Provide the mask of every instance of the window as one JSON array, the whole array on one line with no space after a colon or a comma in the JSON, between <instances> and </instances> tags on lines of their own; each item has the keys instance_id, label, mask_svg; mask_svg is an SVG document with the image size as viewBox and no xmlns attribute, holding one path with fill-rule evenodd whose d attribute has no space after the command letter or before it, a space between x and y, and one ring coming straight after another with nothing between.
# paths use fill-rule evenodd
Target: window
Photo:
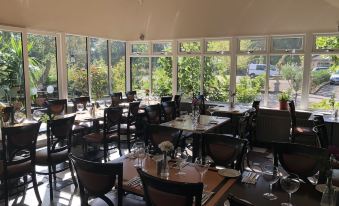
<instances>
[{"instance_id":1,"label":"window","mask_svg":"<svg viewBox=\"0 0 339 206\"><path fill-rule=\"evenodd\" d=\"M152 57L152 93L157 96L162 96L171 95L172 93L172 58L170 57Z\"/></svg>"},{"instance_id":2,"label":"window","mask_svg":"<svg viewBox=\"0 0 339 206\"><path fill-rule=\"evenodd\" d=\"M132 43L131 47L132 51L131 50L132 54L139 54L137 55L143 54L147 54L149 51L149 44L147 43Z\"/></svg>"},{"instance_id":3,"label":"window","mask_svg":"<svg viewBox=\"0 0 339 206\"><path fill-rule=\"evenodd\" d=\"M263 99L265 82L266 76L266 56L260 55L259 56L255 55L238 55L237 58L236 82L236 98L239 103L250 103L254 101L254 100L258 100Z\"/></svg>"},{"instance_id":4,"label":"window","mask_svg":"<svg viewBox=\"0 0 339 206\"><path fill-rule=\"evenodd\" d=\"M303 36L299 36L295 37L296 36L293 36L289 37L272 37L272 50L275 51L281 51L290 52L294 53L295 51L299 51L303 50L304 45L303 44Z\"/></svg>"},{"instance_id":5,"label":"window","mask_svg":"<svg viewBox=\"0 0 339 206\"><path fill-rule=\"evenodd\" d=\"M238 42L239 42L239 51L242 52L250 53L262 51L266 51L266 39L263 37L253 37L251 38L240 38Z\"/></svg>"},{"instance_id":6,"label":"window","mask_svg":"<svg viewBox=\"0 0 339 206\"><path fill-rule=\"evenodd\" d=\"M149 58L147 57L131 57L131 76L132 90L138 91L137 92L138 96L145 96L145 91L146 89L150 89L150 82L149 63Z\"/></svg>"},{"instance_id":7,"label":"window","mask_svg":"<svg viewBox=\"0 0 339 206\"><path fill-rule=\"evenodd\" d=\"M88 82L87 59L87 44L86 37L78 36L66 35L66 60L68 75L68 80L67 84L68 88L68 97L71 98L82 96L89 96L88 87Z\"/></svg>"},{"instance_id":8,"label":"window","mask_svg":"<svg viewBox=\"0 0 339 206\"><path fill-rule=\"evenodd\" d=\"M111 44L111 65L110 72L111 86L110 84L111 91L116 92L125 92L126 69L126 53L125 42L116 41L112 41Z\"/></svg>"},{"instance_id":9,"label":"window","mask_svg":"<svg viewBox=\"0 0 339 206\"><path fill-rule=\"evenodd\" d=\"M24 108L25 102L25 91L24 76L23 67L22 44L22 38L21 33L15 32L4 31L0 31L0 102L4 103L8 103L16 101L19 101L23 109Z\"/></svg>"},{"instance_id":10,"label":"window","mask_svg":"<svg viewBox=\"0 0 339 206\"><path fill-rule=\"evenodd\" d=\"M312 57L311 70L310 74L311 76L310 80L309 107L311 109L323 109L327 110L332 109L330 105L329 99L334 95L337 100L339 96L338 90L336 84L339 84L339 72L338 74L339 66L339 54L313 54Z\"/></svg>"},{"instance_id":11,"label":"window","mask_svg":"<svg viewBox=\"0 0 339 206\"><path fill-rule=\"evenodd\" d=\"M99 100L108 95L108 55L107 40L103 39L95 38L90 38L90 64L91 86L91 97L95 100Z\"/></svg>"},{"instance_id":12,"label":"window","mask_svg":"<svg viewBox=\"0 0 339 206\"><path fill-rule=\"evenodd\" d=\"M228 56L206 56L205 58L204 77L204 94L206 95L206 99L210 101L219 101L228 102L229 98L230 73L230 57Z\"/></svg>"},{"instance_id":13,"label":"window","mask_svg":"<svg viewBox=\"0 0 339 206\"><path fill-rule=\"evenodd\" d=\"M57 50L56 45L56 37L50 35L28 34L28 42L29 72L30 79L31 95L32 105L40 107L46 99L58 99L58 90L57 67L57 59L56 54Z\"/></svg>"},{"instance_id":14,"label":"window","mask_svg":"<svg viewBox=\"0 0 339 206\"><path fill-rule=\"evenodd\" d=\"M199 53L201 50L201 46L200 41L184 41L179 43L179 52L182 53Z\"/></svg>"},{"instance_id":15,"label":"window","mask_svg":"<svg viewBox=\"0 0 339 206\"><path fill-rule=\"evenodd\" d=\"M333 35L330 34L326 35L316 35L315 38L315 49L317 50L321 50L325 51L330 52L330 51L339 50L339 34Z\"/></svg>"},{"instance_id":16,"label":"window","mask_svg":"<svg viewBox=\"0 0 339 206\"><path fill-rule=\"evenodd\" d=\"M300 105L300 100L302 87L303 75L304 55L294 55L286 54L284 55L274 55L270 56L270 62L271 68L269 80L269 89L268 106L274 108L278 108L278 96L280 92L286 91L290 93L292 100L295 100L296 106L299 107Z\"/></svg>"},{"instance_id":17,"label":"window","mask_svg":"<svg viewBox=\"0 0 339 206\"><path fill-rule=\"evenodd\" d=\"M179 57L178 58L178 93L182 95L183 99L191 99L193 95L193 93L196 95L200 93L200 80L201 72L200 61L200 57L198 56L181 56Z\"/></svg>"},{"instance_id":18,"label":"window","mask_svg":"<svg viewBox=\"0 0 339 206\"><path fill-rule=\"evenodd\" d=\"M157 43L153 43L153 53L156 54L163 54L172 53L172 46L171 42L161 42Z\"/></svg>"},{"instance_id":19,"label":"window","mask_svg":"<svg viewBox=\"0 0 339 206\"><path fill-rule=\"evenodd\" d=\"M207 40L206 43L206 52L211 53L219 53L223 54L223 53L231 51L230 50L230 40Z\"/></svg>"}]
</instances>

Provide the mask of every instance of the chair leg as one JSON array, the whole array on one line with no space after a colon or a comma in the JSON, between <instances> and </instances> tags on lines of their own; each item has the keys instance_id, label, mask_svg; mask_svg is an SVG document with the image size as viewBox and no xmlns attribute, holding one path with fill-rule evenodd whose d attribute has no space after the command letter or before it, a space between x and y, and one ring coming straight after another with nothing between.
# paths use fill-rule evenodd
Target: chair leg
<instances>
[{"instance_id":1,"label":"chair leg","mask_svg":"<svg viewBox=\"0 0 339 206\"><path fill-rule=\"evenodd\" d=\"M49 184L50 190L50 201L53 201L53 187L52 176L51 172L52 174L52 166L49 165L48 168Z\"/></svg>"},{"instance_id":2,"label":"chair leg","mask_svg":"<svg viewBox=\"0 0 339 206\"><path fill-rule=\"evenodd\" d=\"M118 145L119 155L122 156L121 148L120 137L119 135Z\"/></svg>"},{"instance_id":3,"label":"chair leg","mask_svg":"<svg viewBox=\"0 0 339 206\"><path fill-rule=\"evenodd\" d=\"M70 169L73 182L76 188L78 187L78 184L74 174L73 166L70 159L69 160L69 167Z\"/></svg>"},{"instance_id":4,"label":"chair leg","mask_svg":"<svg viewBox=\"0 0 339 206\"><path fill-rule=\"evenodd\" d=\"M107 155L108 151L108 146L106 142L104 144L104 162L107 162L108 154Z\"/></svg>"},{"instance_id":5,"label":"chair leg","mask_svg":"<svg viewBox=\"0 0 339 206\"><path fill-rule=\"evenodd\" d=\"M32 179L34 191L37 199L40 205L42 202L38 189L38 186L37 182L35 168L32 172Z\"/></svg>"},{"instance_id":6,"label":"chair leg","mask_svg":"<svg viewBox=\"0 0 339 206\"><path fill-rule=\"evenodd\" d=\"M8 206L9 204L9 197L8 184L6 176L4 179L4 190L5 202L5 206Z\"/></svg>"},{"instance_id":7,"label":"chair leg","mask_svg":"<svg viewBox=\"0 0 339 206\"><path fill-rule=\"evenodd\" d=\"M53 175L53 177L55 188L57 183L56 176L56 165L52 165Z\"/></svg>"}]
</instances>

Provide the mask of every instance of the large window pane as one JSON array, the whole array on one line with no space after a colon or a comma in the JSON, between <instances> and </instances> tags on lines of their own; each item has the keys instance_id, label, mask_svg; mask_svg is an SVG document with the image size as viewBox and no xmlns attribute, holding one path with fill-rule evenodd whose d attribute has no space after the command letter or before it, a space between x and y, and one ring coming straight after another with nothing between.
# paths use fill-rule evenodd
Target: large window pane
<instances>
[{"instance_id":1,"label":"large window pane","mask_svg":"<svg viewBox=\"0 0 339 206\"><path fill-rule=\"evenodd\" d=\"M315 48L318 50L339 50L339 35L317 35L316 38L315 44Z\"/></svg>"},{"instance_id":2,"label":"large window pane","mask_svg":"<svg viewBox=\"0 0 339 206\"><path fill-rule=\"evenodd\" d=\"M132 90L138 91L137 92L138 96L145 96L145 91L146 89L150 89L150 82L149 63L149 58L147 57L132 57L131 60L131 75L132 81L131 79L132 85Z\"/></svg>"},{"instance_id":3,"label":"large window pane","mask_svg":"<svg viewBox=\"0 0 339 206\"><path fill-rule=\"evenodd\" d=\"M171 53L172 51L172 43L168 42L161 42L159 43L154 43L153 46L153 53L159 54L160 52L160 54Z\"/></svg>"},{"instance_id":4,"label":"large window pane","mask_svg":"<svg viewBox=\"0 0 339 206\"><path fill-rule=\"evenodd\" d=\"M180 42L179 45L179 52L194 53L196 53L201 51L201 46L199 41L186 41L184 42Z\"/></svg>"},{"instance_id":5,"label":"large window pane","mask_svg":"<svg viewBox=\"0 0 339 206\"><path fill-rule=\"evenodd\" d=\"M236 82L236 98L237 102L242 103L250 103L256 100L262 100L263 98L265 81L266 71L266 56L243 55L239 55L237 58Z\"/></svg>"},{"instance_id":6,"label":"large window pane","mask_svg":"<svg viewBox=\"0 0 339 206\"><path fill-rule=\"evenodd\" d=\"M154 95L161 96L171 95L172 93L172 58L170 57L153 57L152 60L152 92Z\"/></svg>"},{"instance_id":7,"label":"large window pane","mask_svg":"<svg viewBox=\"0 0 339 206\"><path fill-rule=\"evenodd\" d=\"M68 75L68 80L67 84L68 88L68 97L71 98L82 96L89 96L88 89L87 54L86 37L79 36L75 36L67 35L66 38L66 60Z\"/></svg>"},{"instance_id":8,"label":"large window pane","mask_svg":"<svg viewBox=\"0 0 339 206\"><path fill-rule=\"evenodd\" d=\"M207 41L206 42L206 52L218 53L229 52L230 50L230 40L209 40Z\"/></svg>"},{"instance_id":9,"label":"large window pane","mask_svg":"<svg viewBox=\"0 0 339 206\"><path fill-rule=\"evenodd\" d=\"M91 86L91 94L93 99L96 100L102 99L104 96L108 95L108 57L107 40L95 38L90 38L90 64Z\"/></svg>"},{"instance_id":10,"label":"large window pane","mask_svg":"<svg viewBox=\"0 0 339 206\"><path fill-rule=\"evenodd\" d=\"M249 38L239 39L239 47L240 51L245 52L261 51L265 51L266 49L266 39L262 37L263 38Z\"/></svg>"},{"instance_id":11,"label":"large window pane","mask_svg":"<svg viewBox=\"0 0 339 206\"><path fill-rule=\"evenodd\" d=\"M28 47L29 65L30 75L31 97L33 106L40 106L44 99L49 99L58 98L58 89L56 55L56 40L55 36L45 35L32 34L28 34Z\"/></svg>"},{"instance_id":12,"label":"large window pane","mask_svg":"<svg viewBox=\"0 0 339 206\"><path fill-rule=\"evenodd\" d=\"M201 71L200 62L200 58L199 56L189 57L184 56L180 56L179 58L178 56L178 92L183 95L183 99L191 99L194 91L195 96L196 95L200 93L200 81Z\"/></svg>"},{"instance_id":13,"label":"large window pane","mask_svg":"<svg viewBox=\"0 0 339 206\"><path fill-rule=\"evenodd\" d=\"M329 100L333 94L338 101L339 95L339 86L336 84L339 84L339 54L332 55L312 55L311 74L309 101L309 107L312 109L332 109ZM335 106L339 106L338 104Z\"/></svg>"},{"instance_id":14,"label":"large window pane","mask_svg":"<svg viewBox=\"0 0 339 206\"><path fill-rule=\"evenodd\" d=\"M21 102L21 105L24 106L25 100L25 94L23 64L22 48L22 44L21 33L14 32L0 31L0 102L5 103L10 103L16 101Z\"/></svg>"},{"instance_id":15,"label":"large window pane","mask_svg":"<svg viewBox=\"0 0 339 206\"><path fill-rule=\"evenodd\" d=\"M296 106L299 107L300 105L300 99L302 89L304 56L302 55L272 55L270 58L270 62L271 66L274 70L270 76L269 83L269 93L268 106L276 108L279 104L278 97L279 93L283 91L288 91L291 95L291 99L295 100Z\"/></svg>"},{"instance_id":16,"label":"large window pane","mask_svg":"<svg viewBox=\"0 0 339 206\"><path fill-rule=\"evenodd\" d=\"M124 42L114 41L112 42L111 43L111 70L110 74L111 84L111 90L114 92L125 92L126 69L125 66L126 57L125 46L126 45Z\"/></svg>"},{"instance_id":17,"label":"large window pane","mask_svg":"<svg viewBox=\"0 0 339 206\"><path fill-rule=\"evenodd\" d=\"M205 93L207 99L211 101L221 101L226 102L229 100L230 68L230 57L228 56L207 56L205 57L204 80L204 95Z\"/></svg>"},{"instance_id":18,"label":"large window pane","mask_svg":"<svg viewBox=\"0 0 339 206\"><path fill-rule=\"evenodd\" d=\"M149 44L147 43L133 43L131 47L132 51L131 50L132 54L145 54L149 52Z\"/></svg>"},{"instance_id":19,"label":"large window pane","mask_svg":"<svg viewBox=\"0 0 339 206\"><path fill-rule=\"evenodd\" d=\"M279 51L283 50L284 51L303 50L303 37L272 37L272 46L273 50L277 50Z\"/></svg>"}]
</instances>

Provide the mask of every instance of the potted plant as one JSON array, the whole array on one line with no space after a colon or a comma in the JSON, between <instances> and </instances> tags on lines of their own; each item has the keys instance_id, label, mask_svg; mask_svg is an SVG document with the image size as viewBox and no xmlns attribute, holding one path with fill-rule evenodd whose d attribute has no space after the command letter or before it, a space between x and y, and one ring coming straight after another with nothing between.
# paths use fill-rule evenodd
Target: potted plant
<instances>
[{"instance_id":1,"label":"potted plant","mask_svg":"<svg viewBox=\"0 0 339 206\"><path fill-rule=\"evenodd\" d=\"M289 101L291 97L289 92L288 91L284 91L280 93L278 97L279 101L279 109L282 110L287 110L288 108L288 101Z\"/></svg>"}]
</instances>

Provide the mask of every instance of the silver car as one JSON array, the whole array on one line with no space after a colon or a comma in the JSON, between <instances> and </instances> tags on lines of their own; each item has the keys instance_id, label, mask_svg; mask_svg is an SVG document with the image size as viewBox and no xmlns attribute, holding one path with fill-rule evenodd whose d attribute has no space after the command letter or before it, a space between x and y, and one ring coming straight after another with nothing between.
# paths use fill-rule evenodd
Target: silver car
<instances>
[{"instance_id":1,"label":"silver car","mask_svg":"<svg viewBox=\"0 0 339 206\"><path fill-rule=\"evenodd\" d=\"M335 84L339 83L339 70L336 71L336 72L331 75L330 80L330 84Z\"/></svg>"}]
</instances>

